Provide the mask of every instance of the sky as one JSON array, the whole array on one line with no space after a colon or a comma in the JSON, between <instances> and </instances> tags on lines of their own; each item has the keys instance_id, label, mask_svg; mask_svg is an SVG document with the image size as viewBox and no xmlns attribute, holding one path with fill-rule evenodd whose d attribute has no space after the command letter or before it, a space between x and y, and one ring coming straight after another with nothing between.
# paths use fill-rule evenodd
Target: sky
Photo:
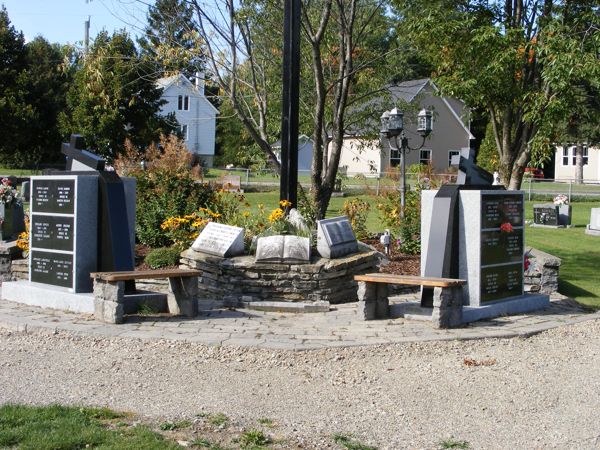
<instances>
[{"instance_id":1,"label":"sky","mask_svg":"<svg viewBox=\"0 0 600 450\"><path fill-rule=\"evenodd\" d=\"M147 5L154 0L0 0L0 4L5 6L11 23L18 31L22 31L27 41L41 35L52 43L69 44L82 44L84 37L84 23L90 16L90 37L91 41L101 30L105 29L111 33L115 30L125 28L133 35L137 35L144 26L146 22Z\"/></svg>"}]
</instances>

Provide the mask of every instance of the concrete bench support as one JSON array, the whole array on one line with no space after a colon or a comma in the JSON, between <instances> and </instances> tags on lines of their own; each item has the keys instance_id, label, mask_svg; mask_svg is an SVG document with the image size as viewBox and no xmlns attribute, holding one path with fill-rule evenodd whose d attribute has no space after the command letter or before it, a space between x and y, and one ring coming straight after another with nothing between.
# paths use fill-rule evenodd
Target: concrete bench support
<instances>
[{"instance_id":1,"label":"concrete bench support","mask_svg":"<svg viewBox=\"0 0 600 450\"><path fill-rule=\"evenodd\" d=\"M435 328L454 328L460 326L462 323L462 289L458 286L452 286L450 287L435 287L434 290L433 302L432 323Z\"/></svg>"},{"instance_id":2,"label":"concrete bench support","mask_svg":"<svg viewBox=\"0 0 600 450\"><path fill-rule=\"evenodd\" d=\"M124 308L125 281L110 282L99 279L94 280L94 314L97 319L103 322L115 324L119 324L123 322Z\"/></svg>"},{"instance_id":3,"label":"concrete bench support","mask_svg":"<svg viewBox=\"0 0 600 450\"><path fill-rule=\"evenodd\" d=\"M388 287L386 284L382 284L360 281L358 283L358 316L364 320L370 320L388 318L389 316L389 306Z\"/></svg>"},{"instance_id":4,"label":"concrete bench support","mask_svg":"<svg viewBox=\"0 0 600 450\"><path fill-rule=\"evenodd\" d=\"M198 312L198 281L197 277L171 277L169 280L169 292L167 296L169 312L173 314L180 314L189 317L196 317Z\"/></svg>"}]
</instances>

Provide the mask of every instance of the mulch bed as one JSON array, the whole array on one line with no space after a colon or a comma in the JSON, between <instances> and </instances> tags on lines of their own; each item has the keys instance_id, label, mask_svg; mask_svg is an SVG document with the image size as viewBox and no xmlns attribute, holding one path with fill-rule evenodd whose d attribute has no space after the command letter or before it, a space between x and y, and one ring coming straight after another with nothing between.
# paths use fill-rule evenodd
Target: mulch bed
<instances>
[{"instance_id":1,"label":"mulch bed","mask_svg":"<svg viewBox=\"0 0 600 450\"><path fill-rule=\"evenodd\" d=\"M410 255L402 253L394 246L392 245L390 249L390 255L387 256L390 260L389 264L381 266L380 272L399 275L411 275L416 276L420 275L420 255ZM380 244L379 240L366 240L362 242L365 242L384 254L384 248L382 244Z\"/></svg>"}]
</instances>

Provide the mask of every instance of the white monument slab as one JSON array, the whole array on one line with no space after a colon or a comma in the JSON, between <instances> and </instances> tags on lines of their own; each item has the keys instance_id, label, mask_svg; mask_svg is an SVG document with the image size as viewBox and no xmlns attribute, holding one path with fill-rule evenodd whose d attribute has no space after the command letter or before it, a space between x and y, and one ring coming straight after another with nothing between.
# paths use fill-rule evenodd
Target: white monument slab
<instances>
[{"instance_id":1,"label":"white monument slab","mask_svg":"<svg viewBox=\"0 0 600 450\"><path fill-rule=\"evenodd\" d=\"M597 236L600 236L600 208L592 208L591 211L590 222L586 228L586 234Z\"/></svg>"},{"instance_id":2,"label":"white monument slab","mask_svg":"<svg viewBox=\"0 0 600 450\"><path fill-rule=\"evenodd\" d=\"M358 251L358 244L347 216L341 216L333 218L321 220L317 221L317 250L321 256L330 259L344 256Z\"/></svg>"},{"instance_id":3,"label":"white monument slab","mask_svg":"<svg viewBox=\"0 0 600 450\"><path fill-rule=\"evenodd\" d=\"M256 258L255 259L256 262L268 262L289 263L298 264L310 262L310 240L309 238L292 235L277 235L273 236L260 237L257 242Z\"/></svg>"},{"instance_id":4,"label":"white monument slab","mask_svg":"<svg viewBox=\"0 0 600 450\"><path fill-rule=\"evenodd\" d=\"M239 227L232 226L213 222L209 222L205 227L192 245L192 249L196 251L222 257L229 257L243 254L244 250L244 229Z\"/></svg>"}]
</instances>

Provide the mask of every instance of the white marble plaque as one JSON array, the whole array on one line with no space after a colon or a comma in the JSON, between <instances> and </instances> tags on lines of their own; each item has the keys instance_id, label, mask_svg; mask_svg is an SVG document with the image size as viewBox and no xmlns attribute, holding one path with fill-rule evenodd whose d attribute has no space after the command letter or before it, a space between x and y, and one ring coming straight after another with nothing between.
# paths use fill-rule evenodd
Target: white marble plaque
<instances>
[{"instance_id":1,"label":"white marble plaque","mask_svg":"<svg viewBox=\"0 0 600 450\"><path fill-rule=\"evenodd\" d=\"M210 254L222 257L229 257L243 254L244 250L244 229L242 228L213 222L209 222L192 245L192 249L196 251Z\"/></svg>"},{"instance_id":2,"label":"white marble plaque","mask_svg":"<svg viewBox=\"0 0 600 450\"><path fill-rule=\"evenodd\" d=\"M317 250L322 257L329 258L338 258L358 251L358 244L349 221L346 216L335 217L335 218L319 220L317 223Z\"/></svg>"},{"instance_id":3,"label":"white marble plaque","mask_svg":"<svg viewBox=\"0 0 600 450\"><path fill-rule=\"evenodd\" d=\"M591 211L590 223L589 227L591 230L595 230L600 231L600 208L592 208Z\"/></svg>"},{"instance_id":4,"label":"white marble plaque","mask_svg":"<svg viewBox=\"0 0 600 450\"><path fill-rule=\"evenodd\" d=\"M310 262L310 242L309 238L291 235L276 235L274 236L261 237L257 240L257 245L255 262L273 262L298 264Z\"/></svg>"}]
</instances>

